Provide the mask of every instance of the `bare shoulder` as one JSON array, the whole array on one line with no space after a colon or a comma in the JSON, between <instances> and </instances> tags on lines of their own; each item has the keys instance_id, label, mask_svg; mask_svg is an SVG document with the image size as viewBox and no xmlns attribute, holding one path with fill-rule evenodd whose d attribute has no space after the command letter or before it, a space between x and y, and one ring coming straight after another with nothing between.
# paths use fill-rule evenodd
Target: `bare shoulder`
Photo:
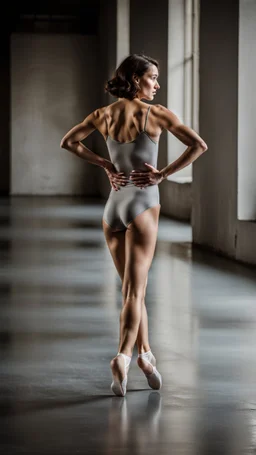
<instances>
[{"instance_id":1,"label":"bare shoulder","mask_svg":"<svg viewBox=\"0 0 256 455\"><path fill-rule=\"evenodd\" d=\"M105 113L106 110L108 106L105 106L97 108L92 112L91 116L92 115L93 117L95 122L97 123L101 122L104 117Z\"/></svg>"},{"instance_id":2,"label":"bare shoulder","mask_svg":"<svg viewBox=\"0 0 256 455\"><path fill-rule=\"evenodd\" d=\"M107 117L113 109L117 103L118 102L114 102L114 103L97 108L93 113L94 118L96 123L100 124L105 121L105 116Z\"/></svg>"},{"instance_id":3,"label":"bare shoulder","mask_svg":"<svg viewBox=\"0 0 256 455\"><path fill-rule=\"evenodd\" d=\"M155 104L157 105L152 105L151 111L154 116L155 114L155 118L158 124L161 128L161 129L165 129L169 130L172 126L176 125L181 124L180 120L171 110L160 104Z\"/></svg>"},{"instance_id":4,"label":"bare shoulder","mask_svg":"<svg viewBox=\"0 0 256 455\"><path fill-rule=\"evenodd\" d=\"M159 104L154 106L155 114L157 118L157 122L162 129L165 129L170 132L186 145L191 146L195 144L199 144L203 151L207 150L207 145L199 135L196 131L184 124L183 123L176 114L164 106Z\"/></svg>"},{"instance_id":5,"label":"bare shoulder","mask_svg":"<svg viewBox=\"0 0 256 455\"><path fill-rule=\"evenodd\" d=\"M104 136L106 135L106 122L105 118L108 114L108 111L109 105L107 105L95 109L90 115L93 123L96 129Z\"/></svg>"}]
</instances>

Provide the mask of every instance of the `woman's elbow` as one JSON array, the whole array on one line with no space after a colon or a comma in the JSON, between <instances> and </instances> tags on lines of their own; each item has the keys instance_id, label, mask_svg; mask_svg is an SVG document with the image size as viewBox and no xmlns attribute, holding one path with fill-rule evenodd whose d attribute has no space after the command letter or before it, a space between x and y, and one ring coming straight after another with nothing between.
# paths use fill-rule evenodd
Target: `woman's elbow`
<instances>
[{"instance_id":1,"label":"woman's elbow","mask_svg":"<svg viewBox=\"0 0 256 455\"><path fill-rule=\"evenodd\" d=\"M203 152L207 151L208 149L208 147L206 143L204 142L206 141L201 140L199 143L199 145Z\"/></svg>"},{"instance_id":2,"label":"woman's elbow","mask_svg":"<svg viewBox=\"0 0 256 455\"><path fill-rule=\"evenodd\" d=\"M69 142L64 136L61 140L60 144L60 148L67 149L69 145Z\"/></svg>"}]
</instances>

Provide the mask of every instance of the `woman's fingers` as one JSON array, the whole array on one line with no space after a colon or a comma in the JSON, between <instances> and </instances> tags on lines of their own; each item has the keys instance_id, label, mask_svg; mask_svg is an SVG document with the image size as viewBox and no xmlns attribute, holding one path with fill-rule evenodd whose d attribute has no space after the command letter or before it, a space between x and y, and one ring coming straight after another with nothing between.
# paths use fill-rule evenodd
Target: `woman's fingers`
<instances>
[{"instance_id":1,"label":"woman's fingers","mask_svg":"<svg viewBox=\"0 0 256 455\"><path fill-rule=\"evenodd\" d=\"M124 172L118 172L120 173L115 173L111 175L110 180L111 178L112 187L117 191L119 190L121 186L125 186L129 181L129 178L124 175Z\"/></svg>"},{"instance_id":2,"label":"woman's fingers","mask_svg":"<svg viewBox=\"0 0 256 455\"><path fill-rule=\"evenodd\" d=\"M133 181L144 180L148 180L150 174L151 173L147 171L145 172L132 172L130 175L131 180Z\"/></svg>"},{"instance_id":3,"label":"woman's fingers","mask_svg":"<svg viewBox=\"0 0 256 455\"><path fill-rule=\"evenodd\" d=\"M129 180L126 176L122 176L118 175L115 178L115 182L116 182L120 185L124 185L129 182Z\"/></svg>"},{"instance_id":4,"label":"woman's fingers","mask_svg":"<svg viewBox=\"0 0 256 455\"><path fill-rule=\"evenodd\" d=\"M111 182L112 187L116 190L120 189L119 188L119 186L117 182L112 179Z\"/></svg>"},{"instance_id":5,"label":"woman's fingers","mask_svg":"<svg viewBox=\"0 0 256 455\"><path fill-rule=\"evenodd\" d=\"M146 176L141 176L135 177L131 177L131 180L135 182L140 181L145 181L149 180L149 176L148 175Z\"/></svg>"},{"instance_id":6,"label":"woman's fingers","mask_svg":"<svg viewBox=\"0 0 256 455\"><path fill-rule=\"evenodd\" d=\"M163 180L163 179L158 171L149 171L143 172L145 171L140 172L136 171L131 173L130 176L131 181L137 186L144 185L148 186L149 185L157 184L161 181Z\"/></svg>"},{"instance_id":7,"label":"woman's fingers","mask_svg":"<svg viewBox=\"0 0 256 455\"><path fill-rule=\"evenodd\" d=\"M141 178L139 179L132 179L133 183L137 185L140 184L148 184L150 182L148 178L144 179L146 178L143 179Z\"/></svg>"},{"instance_id":8,"label":"woman's fingers","mask_svg":"<svg viewBox=\"0 0 256 455\"><path fill-rule=\"evenodd\" d=\"M147 180L138 180L137 182L133 182L135 186L136 185L148 185L149 183L149 181Z\"/></svg>"},{"instance_id":9,"label":"woman's fingers","mask_svg":"<svg viewBox=\"0 0 256 455\"><path fill-rule=\"evenodd\" d=\"M117 179L116 178L115 183L118 185L123 186L127 184L128 182L129 181L125 181L121 180L121 181Z\"/></svg>"},{"instance_id":10,"label":"woman's fingers","mask_svg":"<svg viewBox=\"0 0 256 455\"><path fill-rule=\"evenodd\" d=\"M149 171L135 171L130 173L129 177L125 176L124 172L117 172L113 173L109 176L110 178L112 187L117 191L131 181L132 181L134 185L140 188L143 188L153 184L157 184L159 179L155 172Z\"/></svg>"},{"instance_id":11,"label":"woman's fingers","mask_svg":"<svg viewBox=\"0 0 256 455\"><path fill-rule=\"evenodd\" d=\"M150 183L148 179L142 179L138 180L132 180L133 184L137 186L144 186L149 184Z\"/></svg>"},{"instance_id":12,"label":"woman's fingers","mask_svg":"<svg viewBox=\"0 0 256 455\"><path fill-rule=\"evenodd\" d=\"M146 175L152 172L150 171L146 170L148 171L132 171L130 174L131 177L136 177Z\"/></svg>"}]
</instances>

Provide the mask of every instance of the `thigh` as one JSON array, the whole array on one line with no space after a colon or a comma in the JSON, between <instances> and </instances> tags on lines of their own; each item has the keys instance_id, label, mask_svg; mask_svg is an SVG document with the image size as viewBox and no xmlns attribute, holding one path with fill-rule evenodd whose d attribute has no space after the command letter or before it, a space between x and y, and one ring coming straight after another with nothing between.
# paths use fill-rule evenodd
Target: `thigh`
<instances>
[{"instance_id":1,"label":"thigh","mask_svg":"<svg viewBox=\"0 0 256 455\"><path fill-rule=\"evenodd\" d=\"M125 240L126 230L114 231L112 229L103 219L102 222L104 235L115 266L118 273L123 282L125 263Z\"/></svg>"},{"instance_id":2,"label":"thigh","mask_svg":"<svg viewBox=\"0 0 256 455\"><path fill-rule=\"evenodd\" d=\"M128 226L125 236L125 266L123 284L123 291L126 297L131 292L135 293L140 292L143 294L147 281L148 272L151 265L156 245L160 207L160 203L156 206L150 207L137 216Z\"/></svg>"},{"instance_id":3,"label":"thigh","mask_svg":"<svg viewBox=\"0 0 256 455\"><path fill-rule=\"evenodd\" d=\"M126 227L121 218L120 214L124 197L122 194L117 194L120 192L115 191L112 189L109 195L107 202L106 202L103 214L103 219L106 225L107 223L109 227L110 227L112 232L117 231L125 230L127 228Z\"/></svg>"}]
</instances>

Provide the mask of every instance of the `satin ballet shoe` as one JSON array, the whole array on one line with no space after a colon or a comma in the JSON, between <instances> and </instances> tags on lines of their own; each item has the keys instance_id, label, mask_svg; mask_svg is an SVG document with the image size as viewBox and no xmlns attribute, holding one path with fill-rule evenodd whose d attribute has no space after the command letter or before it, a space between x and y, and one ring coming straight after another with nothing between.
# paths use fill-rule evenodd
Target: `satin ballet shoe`
<instances>
[{"instance_id":1,"label":"satin ballet shoe","mask_svg":"<svg viewBox=\"0 0 256 455\"><path fill-rule=\"evenodd\" d=\"M162 379L161 375L156 368L156 360L152 352L148 350L148 352L140 354L138 354L137 365L143 370L143 364L141 361L141 359L151 365L152 369L151 373L146 373L144 370L143 372L145 375L147 379L148 383L151 388L155 390L159 390L162 386Z\"/></svg>"},{"instance_id":2,"label":"satin ballet shoe","mask_svg":"<svg viewBox=\"0 0 256 455\"><path fill-rule=\"evenodd\" d=\"M111 368L114 366L114 367L117 371L114 373L112 369L112 376L113 380L111 384L111 389L114 394L118 396L125 396L126 394L127 381L128 377L127 375L131 360L131 357L127 356L127 355L122 353L118 353L116 357L116 358L111 361ZM126 376L122 379L123 376L122 371L124 371L125 375ZM113 366L112 362L115 362Z\"/></svg>"}]
</instances>

